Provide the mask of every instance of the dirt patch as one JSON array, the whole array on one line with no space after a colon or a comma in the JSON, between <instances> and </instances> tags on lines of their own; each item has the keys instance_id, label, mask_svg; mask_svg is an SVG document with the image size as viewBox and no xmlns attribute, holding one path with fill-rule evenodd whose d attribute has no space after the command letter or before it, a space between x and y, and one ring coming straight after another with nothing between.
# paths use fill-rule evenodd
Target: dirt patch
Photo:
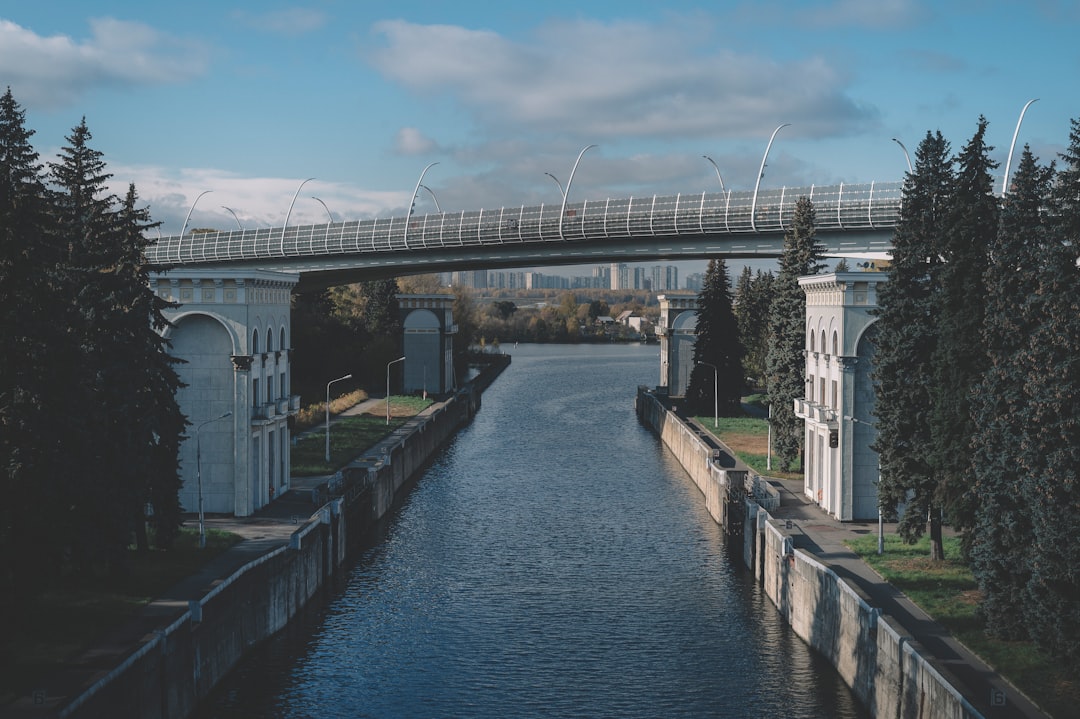
<instances>
[{"instance_id":1,"label":"dirt patch","mask_svg":"<svg viewBox=\"0 0 1080 719\"><path fill-rule=\"evenodd\" d=\"M723 442L735 452L744 452L750 454L758 454L765 455L768 451L768 444L767 437L760 436L760 433L749 433L741 432L725 433L723 435Z\"/></svg>"}]
</instances>

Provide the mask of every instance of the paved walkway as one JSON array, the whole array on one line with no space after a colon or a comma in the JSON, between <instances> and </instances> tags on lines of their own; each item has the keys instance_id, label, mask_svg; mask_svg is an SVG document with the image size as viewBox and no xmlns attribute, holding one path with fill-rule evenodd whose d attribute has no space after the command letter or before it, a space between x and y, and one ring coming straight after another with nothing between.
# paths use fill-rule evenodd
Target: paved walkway
<instances>
[{"instance_id":1,"label":"paved walkway","mask_svg":"<svg viewBox=\"0 0 1080 719\"><path fill-rule=\"evenodd\" d=\"M872 604L900 623L925 650L925 655L987 719L1022 717L1038 718L1048 717L1028 699L972 653L897 589L883 580L874 570L844 544L848 540L878 533L878 523L840 522L829 517L803 494L803 481L769 479L781 492L781 507L772 514L776 519L792 519L796 547L811 552L839 576L860 590ZM884 534L896 534L896 524L883 524Z\"/></svg>"},{"instance_id":2,"label":"paved walkway","mask_svg":"<svg viewBox=\"0 0 1080 719\"><path fill-rule=\"evenodd\" d=\"M113 631L54 676L49 677L38 692L0 710L4 718L39 717L50 712L117 666L140 644L183 614L191 600L199 599L246 564L288 542L291 534L318 508L311 500L311 490L326 482L332 475L294 478L290 490L250 518L205 517L206 528L226 530L240 535L244 539L148 605L132 620ZM989 719L1021 717L1040 718L1047 716L893 587L889 585L843 543L848 539L877 532L877 524L841 523L828 517L802 494L802 481L768 480L781 490L781 508L772 514L778 519L792 519L797 547L810 551L839 575L860 589L872 603L894 618L934 657L936 666L948 673L959 690ZM365 400L330 420L332 424L341 418L367 413L383 406L382 397ZM1004 706L991 706L993 700L1004 699ZM895 525L886 524L885 532L895 533ZM322 424L302 434L323 431ZM44 704L37 705L34 699L43 699Z\"/></svg>"}]
</instances>

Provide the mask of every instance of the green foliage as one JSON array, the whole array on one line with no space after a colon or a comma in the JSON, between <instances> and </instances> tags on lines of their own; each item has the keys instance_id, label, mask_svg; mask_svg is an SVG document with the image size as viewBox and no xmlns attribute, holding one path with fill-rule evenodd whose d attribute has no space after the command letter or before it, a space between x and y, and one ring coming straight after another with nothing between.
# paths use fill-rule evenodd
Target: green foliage
<instances>
[{"instance_id":1,"label":"green foliage","mask_svg":"<svg viewBox=\"0 0 1080 719\"><path fill-rule=\"evenodd\" d=\"M737 323L733 310L730 282L724 259L714 259L709 262L702 289L698 296L697 325L697 337L694 347L694 364L686 394L686 400L691 411L702 413L715 409L720 415L733 416L742 413L740 402L744 387L744 379L742 361L745 351L740 341Z\"/></svg>"},{"instance_id":2,"label":"green foliage","mask_svg":"<svg viewBox=\"0 0 1080 719\"><path fill-rule=\"evenodd\" d=\"M1041 372L1028 341L1040 323L1040 308L1045 299L1041 292L1040 256L1050 237L1042 211L1048 198L1052 169L1039 167L1029 149L1025 147L1011 190L1002 205L1000 228L990 249L985 277L987 302L981 341L987 352L987 366L972 393L974 472L972 494L977 503L969 539L972 569L984 596L982 607L989 633L1008 640L1028 637L1026 592L1033 562L1033 531L1028 484L1030 480L1023 464L1032 433L1029 417L1032 402L1026 383Z\"/></svg>"},{"instance_id":3,"label":"green foliage","mask_svg":"<svg viewBox=\"0 0 1080 719\"><path fill-rule=\"evenodd\" d=\"M769 345L768 323L761 319L769 317L772 298L774 279L772 272L757 271L756 275L752 275L749 267L744 267L736 287L734 302L734 309L738 326L739 336L745 348L744 367L746 376L759 387L764 386Z\"/></svg>"},{"instance_id":4,"label":"green foliage","mask_svg":"<svg viewBox=\"0 0 1080 719\"><path fill-rule=\"evenodd\" d=\"M768 316L769 346L766 364L766 385L773 411L774 447L781 470L791 470L801 459L803 423L794 413L794 400L805 395L805 295L798 283L799 276L818 274L825 266L821 261L822 249L816 240L815 215L812 203L807 197L799 197L792 218L792 229L786 232L779 273L773 285L773 298Z\"/></svg>"},{"instance_id":5,"label":"green foliage","mask_svg":"<svg viewBox=\"0 0 1080 719\"><path fill-rule=\"evenodd\" d=\"M875 415L878 434L873 449L878 453L880 465L879 501L886 516L895 515L901 502L908 503L900 524L900 533L907 541L916 541L923 534L930 509L939 518L937 497L938 483L927 454L933 445L929 420L935 391L932 360L937 344L936 311L934 288L942 253L939 242L947 227L946 217L950 207L953 182L948 144L940 133L928 133L916 151L915 171L907 175L903 192L903 210L894 235L889 280L879 290L877 341L873 374L876 385Z\"/></svg>"},{"instance_id":6,"label":"green foliage","mask_svg":"<svg viewBox=\"0 0 1080 719\"><path fill-rule=\"evenodd\" d=\"M6 346L0 373L0 464L3 468L5 508L0 523L0 580L1 614L12 616L8 602L27 604L43 590L73 578L122 573L128 560L125 549L134 533L142 550L148 549L146 507L153 507L151 521L159 546L170 546L179 528L177 447L186 422L174 400L179 381L160 331L167 325L161 311L167 306L149 291L145 231L154 226L131 186L123 201L106 193L107 174L102 154L90 147L91 134L84 121L75 128L45 175L30 144L23 113L8 90L0 101L0 275Z\"/></svg>"},{"instance_id":7,"label":"green foliage","mask_svg":"<svg viewBox=\"0 0 1080 719\"><path fill-rule=\"evenodd\" d=\"M972 525L975 501L969 490L972 484L972 438L975 431L969 398L988 363L981 336L987 301L984 280L988 259L988 250L998 231L998 203L994 193L991 171L998 165L987 157L993 148L984 143L988 122L980 116L976 133L956 158L957 170L954 178L944 230L939 243L941 259L933 286L937 340L932 360L935 388L929 421L932 442L928 454L939 485L937 502L947 514L950 525L960 531Z\"/></svg>"}]
</instances>

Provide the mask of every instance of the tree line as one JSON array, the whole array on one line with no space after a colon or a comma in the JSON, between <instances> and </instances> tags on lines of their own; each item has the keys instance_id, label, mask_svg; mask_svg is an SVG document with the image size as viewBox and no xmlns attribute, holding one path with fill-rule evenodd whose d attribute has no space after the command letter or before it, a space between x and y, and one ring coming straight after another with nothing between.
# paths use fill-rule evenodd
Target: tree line
<instances>
[{"instance_id":1,"label":"tree line","mask_svg":"<svg viewBox=\"0 0 1080 719\"><path fill-rule=\"evenodd\" d=\"M985 118L979 117L973 137L954 155L942 134L928 132L918 147L913 171L907 175L887 278L879 291L872 377L876 393L874 449L880 458L879 504L905 541L913 543L928 533L932 558L943 558L943 526L961 532L963 551L981 590L981 608L988 632L1006 639L1031 640L1056 658L1075 665L1080 659L1080 449L1080 121L1072 120L1069 145L1057 163L1041 164L1026 146L1007 192L995 192ZM749 382L764 386L771 406L775 453L784 469L795 467L801 458L803 422L794 416L793 401L804 394L805 298L797 279L823 270L810 200L799 199L777 274L742 272L734 295L723 260L711 261L699 299L698 336L687 399L695 413L712 412L713 367L717 367L720 413L740 414L739 398Z\"/></svg>"},{"instance_id":2,"label":"tree line","mask_svg":"<svg viewBox=\"0 0 1080 719\"><path fill-rule=\"evenodd\" d=\"M155 227L132 185L123 198L107 193L106 184L110 178L100 152L93 149L85 119L71 131L56 160L43 164L33 147L24 112L9 89L0 98L0 309L5 348L0 355L0 462L3 468L3 501L0 510L0 613L13 618L15 607L67 578L122 572L127 545L170 547L180 528L178 448L187 423L174 398L180 383L162 333L166 303L149 291L148 274L156 269L145 264L146 230Z\"/></svg>"}]
</instances>

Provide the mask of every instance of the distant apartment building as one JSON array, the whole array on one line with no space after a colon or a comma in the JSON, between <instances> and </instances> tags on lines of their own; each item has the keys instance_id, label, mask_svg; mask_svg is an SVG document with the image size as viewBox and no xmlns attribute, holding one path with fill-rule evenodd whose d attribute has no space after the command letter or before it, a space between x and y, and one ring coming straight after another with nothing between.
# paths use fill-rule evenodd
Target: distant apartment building
<instances>
[{"instance_id":1,"label":"distant apartment building","mask_svg":"<svg viewBox=\"0 0 1080 719\"><path fill-rule=\"evenodd\" d=\"M686 276L685 289L689 291L699 291L703 288L704 275L701 273L691 273Z\"/></svg>"}]
</instances>

